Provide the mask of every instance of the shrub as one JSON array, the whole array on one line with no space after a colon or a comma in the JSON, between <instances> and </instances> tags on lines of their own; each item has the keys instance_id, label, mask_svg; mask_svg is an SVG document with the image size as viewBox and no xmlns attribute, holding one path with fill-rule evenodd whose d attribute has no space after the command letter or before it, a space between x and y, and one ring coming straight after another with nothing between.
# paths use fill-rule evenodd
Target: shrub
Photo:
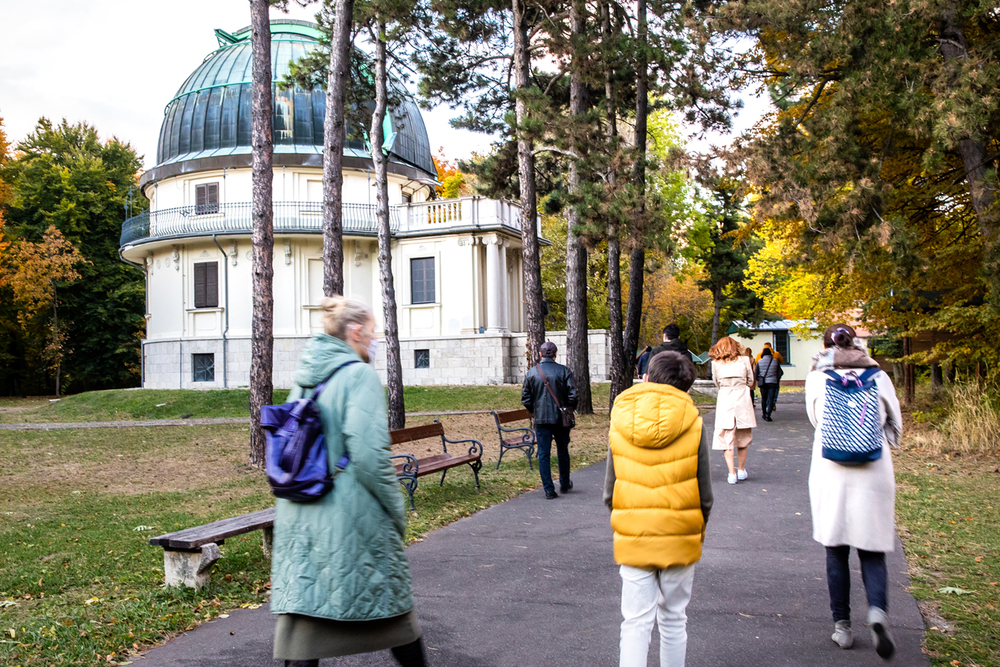
<instances>
[{"instance_id":1,"label":"shrub","mask_svg":"<svg viewBox=\"0 0 1000 667\"><path fill-rule=\"evenodd\" d=\"M1000 457L1000 404L993 389L982 383L972 382L955 385L952 390L952 403L951 408L939 427L940 437L937 444L942 451L958 452L964 455Z\"/></svg>"}]
</instances>

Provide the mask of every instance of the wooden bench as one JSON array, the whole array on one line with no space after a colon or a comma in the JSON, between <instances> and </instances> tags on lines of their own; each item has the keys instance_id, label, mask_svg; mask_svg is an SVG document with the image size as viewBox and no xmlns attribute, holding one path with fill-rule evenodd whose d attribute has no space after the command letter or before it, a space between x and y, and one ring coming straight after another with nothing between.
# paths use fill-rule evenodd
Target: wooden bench
<instances>
[{"instance_id":1,"label":"wooden bench","mask_svg":"<svg viewBox=\"0 0 1000 667\"><path fill-rule=\"evenodd\" d=\"M532 425L532 417L530 412L523 408L518 410L512 410L499 412L495 411L491 412L495 420L498 431L500 446L500 453L496 467L498 471L505 451L513 449L521 449L528 457L529 469L533 471L532 460L536 444L536 437ZM502 425L526 420L529 422L527 427L520 427L506 428ZM520 434L513 437L509 434Z\"/></svg>"},{"instance_id":2,"label":"wooden bench","mask_svg":"<svg viewBox=\"0 0 1000 667\"><path fill-rule=\"evenodd\" d=\"M392 445L440 437L443 453L419 459L410 454L393 455L392 459L401 459L396 465L397 478L406 490L409 497L411 510L415 510L414 497L418 477L434 473L441 472L441 479L439 485L443 485L447 471L452 468L467 464L471 467L475 476L476 488L480 488L478 474L482 467L483 445L477 440L450 440L446 438L442 424L436 419L432 424L390 431ZM448 452L447 445L471 443L467 454L455 455Z\"/></svg>"},{"instance_id":3,"label":"wooden bench","mask_svg":"<svg viewBox=\"0 0 1000 667\"><path fill-rule=\"evenodd\" d=\"M219 545L227 538L259 530L263 530L263 546L265 555L270 556L275 508L271 508L182 530L150 539L150 545L163 547L166 586L186 586L199 589L208 583L212 566L220 557Z\"/></svg>"},{"instance_id":4,"label":"wooden bench","mask_svg":"<svg viewBox=\"0 0 1000 667\"><path fill-rule=\"evenodd\" d=\"M267 509L151 538L150 544L164 548L165 581L167 586L186 586L199 589L208 583L212 567L221 555L219 547L228 538L259 530L263 531L263 547L265 555L270 557L275 513L274 507ZM397 478L408 492L411 509L415 509L413 497L419 476L440 472L442 486L448 469L465 464L469 464L475 475L476 487L479 488L478 472L482 467L481 459L483 451L482 444L476 440L450 440L445 437L442 425L436 419L433 424L391 431L392 444L396 444L440 437L444 453L420 459L408 454L394 455L391 459L402 459L395 467ZM447 451L447 444L472 443L467 454L454 456Z\"/></svg>"}]
</instances>

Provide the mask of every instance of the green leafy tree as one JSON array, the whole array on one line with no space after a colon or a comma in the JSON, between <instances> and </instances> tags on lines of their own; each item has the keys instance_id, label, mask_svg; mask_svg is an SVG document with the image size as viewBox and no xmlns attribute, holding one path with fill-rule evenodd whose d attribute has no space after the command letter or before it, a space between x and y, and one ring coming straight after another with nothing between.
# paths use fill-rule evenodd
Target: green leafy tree
<instances>
[{"instance_id":1,"label":"green leafy tree","mask_svg":"<svg viewBox=\"0 0 1000 667\"><path fill-rule=\"evenodd\" d=\"M144 324L144 283L142 274L121 261L117 253L127 199L136 213L148 204L134 189L141 162L131 146L114 138L102 142L95 128L85 123L71 124L63 120L58 126L43 118L32 133L17 145L17 153L3 169L3 178L11 187L12 194L3 211L6 229L11 238L38 243L51 225L88 261L77 268L82 278L60 291L60 314L66 324L67 346L75 352L62 364L66 390L86 390L136 386L140 378L140 342ZM5 390L36 391L45 389L33 379L33 369L22 365L13 376L7 375ZM9 340L4 348L12 349Z\"/></svg>"}]
</instances>

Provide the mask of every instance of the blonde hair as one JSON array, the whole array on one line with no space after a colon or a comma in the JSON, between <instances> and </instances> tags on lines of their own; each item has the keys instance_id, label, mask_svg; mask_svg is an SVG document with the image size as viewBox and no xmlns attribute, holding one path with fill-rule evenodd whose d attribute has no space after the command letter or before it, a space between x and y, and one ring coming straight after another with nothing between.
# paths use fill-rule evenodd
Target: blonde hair
<instances>
[{"instance_id":1,"label":"blonde hair","mask_svg":"<svg viewBox=\"0 0 1000 667\"><path fill-rule=\"evenodd\" d=\"M711 347L709 354L710 358L716 361L721 362L733 361L744 355L744 348L736 341L732 338L727 336L719 339L715 345Z\"/></svg>"},{"instance_id":2,"label":"blonde hair","mask_svg":"<svg viewBox=\"0 0 1000 667\"><path fill-rule=\"evenodd\" d=\"M348 326L352 324L363 326L373 315L372 311L363 303L345 298L341 296L324 297L319 304L323 311L323 324L325 333L342 340L346 340Z\"/></svg>"}]
</instances>

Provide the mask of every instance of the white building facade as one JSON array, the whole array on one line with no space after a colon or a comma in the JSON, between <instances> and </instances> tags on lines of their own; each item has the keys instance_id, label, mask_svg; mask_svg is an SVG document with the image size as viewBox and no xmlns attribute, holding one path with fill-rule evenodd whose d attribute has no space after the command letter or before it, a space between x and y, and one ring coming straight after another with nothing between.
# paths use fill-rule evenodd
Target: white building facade
<instances>
[{"instance_id":1,"label":"white building facade","mask_svg":"<svg viewBox=\"0 0 1000 667\"><path fill-rule=\"evenodd\" d=\"M124 221L120 256L146 272L147 326L142 348L144 388L220 388L249 384L252 316L251 277L250 30L246 28L233 34L217 31L220 48L205 59L166 106L156 165L144 174L139 185L151 204L149 212ZM511 202L474 197L432 201L436 173L426 132L416 104L407 100L386 119L393 268L405 384L496 384L522 381L525 368L525 323L519 207ZM322 144L325 93L321 90L284 89L274 85L274 383L281 388L291 385L301 350L311 335L323 330L318 303L323 296L322 215ZM377 257L374 183L369 152L362 141L348 140L344 153L344 294L372 306L381 332L383 312ZM314 48L320 35L315 25L297 21L272 21L272 67L276 83L286 76L289 64ZM608 348L604 330L591 332L591 373L594 380L607 378ZM553 333L548 337L562 347L566 334ZM384 374L385 361L382 355L375 367Z\"/></svg>"}]
</instances>

